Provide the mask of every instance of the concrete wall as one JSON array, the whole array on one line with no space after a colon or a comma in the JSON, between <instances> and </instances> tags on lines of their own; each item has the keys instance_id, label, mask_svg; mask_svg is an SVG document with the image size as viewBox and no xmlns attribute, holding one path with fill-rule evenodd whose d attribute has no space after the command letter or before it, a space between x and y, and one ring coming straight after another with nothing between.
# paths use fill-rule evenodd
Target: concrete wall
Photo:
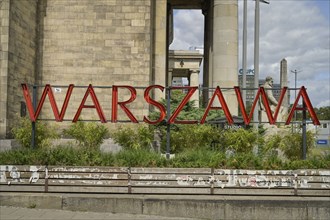
<instances>
[{"instance_id":1,"label":"concrete wall","mask_svg":"<svg viewBox=\"0 0 330 220\"><path fill-rule=\"evenodd\" d=\"M38 208L101 212L124 213L135 214L156 215L174 217L181 217L203 219L303 219L328 219L330 212L330 202L328 198L296 197L259 197L251 196L247 197L237 196L233 197L223 196L201 196L197 195L189 196L178 196L172 195L168 196L162 195L119 195L113 194L109 195L77 194L64 194L22 193L1 193L0 198L0 205L5 206L28 207L32 205Z\"/></svg>"}]
</instances>

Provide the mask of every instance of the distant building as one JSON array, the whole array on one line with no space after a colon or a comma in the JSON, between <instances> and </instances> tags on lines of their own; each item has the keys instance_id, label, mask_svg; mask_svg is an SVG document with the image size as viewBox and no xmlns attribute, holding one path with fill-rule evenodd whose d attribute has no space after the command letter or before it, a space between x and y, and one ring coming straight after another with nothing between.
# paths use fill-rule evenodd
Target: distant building
<instances>
[{"instance_id":1,"label":"distant building","mask_svg":"<svg viewBox=\"0 0 330 220\"><path fill-rule=\"evenodd\" d=\"M316 146L319 147L330 147L330 120L320 120L320 125L318 126L316 126Z\"/></svg>"},{"instance_id":2,"label":"distant building","mask_svg":"<svg viewBox=\"0 0 330 220\"><path fill-rule=\"evenodd\" d=\"M248 88L248 90L246 90L246 104L248 105L252 105L255 98L255 90L252 88L255 88L254 83L254 71L252 70L248 70L248 72L246 75L246 88ZM273 86L273 94L276 99L279 100L281 92L281 85L278 83L274 83ZM243 78L241 70L238 76L238 77L238 79L240 88L243 88ZM265 79L261 79L263 80L259 80L259 86L263 85L265 83ZM289 105L289 103L286 104Z\"/></svg>"}]
</instances>

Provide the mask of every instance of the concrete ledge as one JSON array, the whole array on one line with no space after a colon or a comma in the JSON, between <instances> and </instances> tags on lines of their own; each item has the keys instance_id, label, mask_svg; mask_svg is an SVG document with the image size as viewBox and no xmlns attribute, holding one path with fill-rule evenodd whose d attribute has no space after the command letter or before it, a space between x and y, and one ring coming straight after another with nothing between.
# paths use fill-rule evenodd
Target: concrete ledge
<instances>
[{"instance_id":1,"label":"concrete ledge","mask_svg":"<svg viewBox=\"0 0 330 220\"><path fill-rule=\"evenodd\" d=\"M0 139L0 152L11 150L12 150L16 149L20 147L20 145L16 140L12 139Z\"/></svg>"},{"instance_id":2,"label":"concrete ledge","mask_svg":"<svg viewBox=\"0 0 330 220\"><path fill-rule=\"evenodd\" d=\"M2 192L0 196L0 206L7 206L26 207L69 210L76 211L87 211L134 214L153 215L172 217L187 217L205 219L240 219L244 217L246 219L327 219L330 215L330 197L284 197L240 196L196 196L160 195L132 195L106 194L89 194L25 193L4 193Z\"/></svg>"}]
</instances>

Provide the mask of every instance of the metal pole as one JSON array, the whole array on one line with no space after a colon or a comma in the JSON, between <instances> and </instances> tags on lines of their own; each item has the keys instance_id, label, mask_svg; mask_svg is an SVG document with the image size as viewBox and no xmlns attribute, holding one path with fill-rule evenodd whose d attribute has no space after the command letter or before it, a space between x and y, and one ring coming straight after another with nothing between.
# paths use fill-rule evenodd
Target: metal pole
<instances>
[{"instance_id":1,"label":"metal pole","mask_svg":"<svg viewBox=\"0 0 330 220\"><path fill-rule=\"evenodd\" d=\"M243 56L242 60L243 72L242 78L243 96L243 100L245 107L246 105L246 89L245 91L246 85L246 81L247 63L247 0L244 0L243 18Z\"/></svg>"},{"instance_id":2,"label":"metal pole","mask_svg":"<svg viewBox=\"0 0 330 220\"><path fill-rule=\"evenodd\" d=\"M291 70L291 72L295 74L295 80L294 78L295 82L295 86L294 84L295 93L294 91L295 95L295 101L297 98L297 73L301 72L302 71L295 70ZM297 121L297 115L296 110L294 114L295 121Z\"/></svg>"},{"instance_id":3,"label":"metal pole","mask_svg":"<svg viewBox=\"0 0 330 220\"><path fill-rule=\"evenodd\" d=\"M171 93L171 89L169 86L166 91L167 91L167 124L166 141L166 158L169 159L170 159L170 126L169 121L171 113L170 105Z\"/></svg>"},{"instance_id":4,"label":"metal pole","mask_svg":"<svg viewBox=\"0 0 330 220\"><path fill-rule=\"evenodd\" d=\"M303 160L306 160L307 148L306 126L306 121L307 117L306 110L306 105L304 101L303 102L303 113L302 130L302 145L303 151L302 149L303 153Z\"/></svg>"},{"instance_id":5,"label":"metal pole","mask_svg":"<svg viewBox=\"0 0 330 220\"><path fill-rule=\"evenodd\" d=\"M255 0L255 20L254 47L254 87L257 88L259 87L259 31L260 17L259 0ZM259 122L258 111L260 110L257 108L256 107L254 111L253 118L254 122ZM260 123L255 123L254 126L257 130L258 128L258 124ZM257 94L257 90L255 90L255 98Z\"/></svg>"},{"instance_id":6,"label":"metal pole","mask_svg":"<svg viewBox=\"0 0 330 220\"><path fill-rule=\"evenodd\" d=\"M296 95L297 91L296 88L297 90L297 70L294 71L295 77L295 101L297 97L297 93ZM295 110L295 121L297 121L297 115Z\"/></svg>"},{"instance_id":7,"label":"metal pole","mask_svg":"<svg viewBox=\"0 0 330 220\"><path fill-rule=\"evenodd\" d=\"M260 29L259 31L260 23L260 1L263 3L269 4L270 3L266 0L255 0L255 23L254 50L254 85L255 89L259 88L259 37ZM258 129L259 122L258 111L260 110L257 108L256 107L254 111L253 118L254 122L258 122L254 124L256 129ZM257 90L255 90L255 98L257 94Z\"/></svg>"},{"instance_id":8,"label":"metal pole","mask_svg":"<svg viewBox=\"0 0 330 220\"><path fill-rule=\"evenodd\" d=\"M32 126L31 139L31 145L34 150L36 147L36 122L32 122ZM36 111L37 93L37 88L34 84L33 87L33 104L34 112Z\"/></svg>"}]
</instances>

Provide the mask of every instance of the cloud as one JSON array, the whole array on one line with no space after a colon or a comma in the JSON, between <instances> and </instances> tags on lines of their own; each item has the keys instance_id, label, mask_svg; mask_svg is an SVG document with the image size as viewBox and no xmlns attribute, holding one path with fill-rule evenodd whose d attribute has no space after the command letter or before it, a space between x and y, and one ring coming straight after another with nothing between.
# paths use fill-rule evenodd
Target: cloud
<instances>
[{"instance_id":1,"label":"cloud","mask_svg":"<svg viewBox=\"0 0 330 220\"><path fill-rule=\"evenodd\" d=\"M320 107L324 105L329 105L330 95L329 85L330 83L330 37L329 8L326 15L322 8L323 14L317 5L317 1L305 0L306 1L288 0L272 0L269 5L260 3L260 33L259 52L260 56L259 61L260 78L262 79L269 75L273 76L275 82L279 82L280 61L285 58L288 63L289 87L293 88L295 79L291 70L297 70L301 71L297 75L297 87L305 86L314 106ZM170 48L173 49L189 49L190 46L203 46L204 20L200 10L178 10L175 12L174 27L174 41ZM248 25L247 66L253 69L254 61L254 9L255 1L248 1ZM239 65L241 68L242 48L242 29L243 1L239 1Z\"/></svg>"},{"instance_id":2,"label":"cloud","mask_svg":"<svg viewBox=\"0 0 330 220\"><path fill-rule=\"evenodd\" d=\"M204 17L201 10L175 10L174 13L175 18L174 21L174 42L170 45L170 49L182 50L186 50L193 46L203 46L204 32Z\"/></svg>"}]
</instances>

